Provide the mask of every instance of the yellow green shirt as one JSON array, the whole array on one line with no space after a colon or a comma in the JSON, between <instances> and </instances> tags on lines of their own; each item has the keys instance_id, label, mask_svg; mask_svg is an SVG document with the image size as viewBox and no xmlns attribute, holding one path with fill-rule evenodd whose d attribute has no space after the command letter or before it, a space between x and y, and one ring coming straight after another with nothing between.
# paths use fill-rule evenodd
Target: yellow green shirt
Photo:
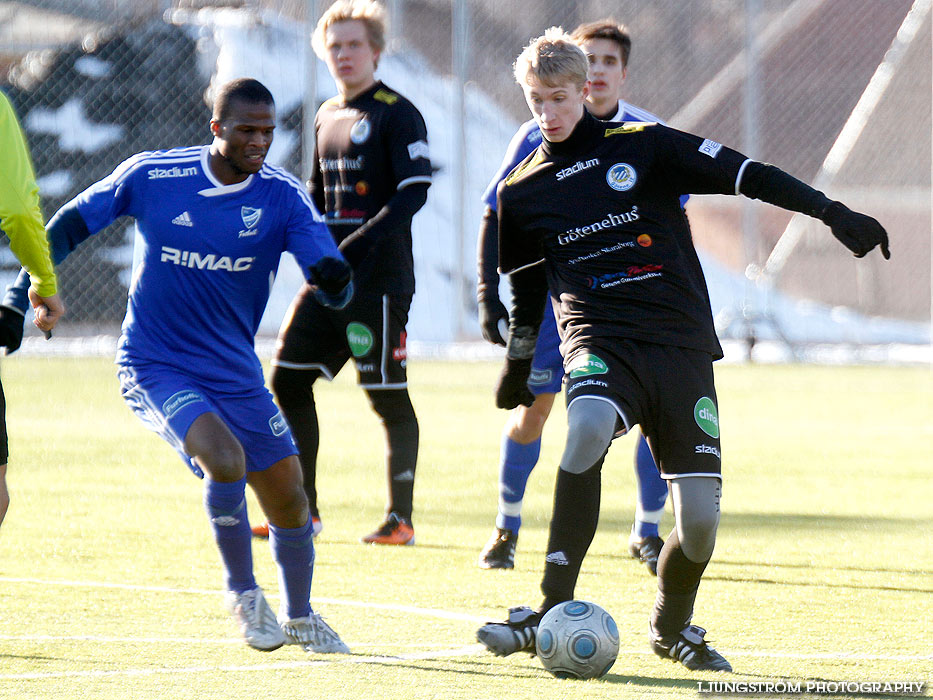
<instances>
[{"instance_id":1,"label":"yellow green shirt","mask_svg":"<svg viewBox=\"0 0 933 700\"><path fill-rule=\"evenodd\" d=\"M11 250L30 275L31 286L41 297L48 297L57 293L57 283L39 203L38 188L31 160L22 130L10 103L5 95L0 91L0 229L9 237Z\"/></svg>"}]
</instances>

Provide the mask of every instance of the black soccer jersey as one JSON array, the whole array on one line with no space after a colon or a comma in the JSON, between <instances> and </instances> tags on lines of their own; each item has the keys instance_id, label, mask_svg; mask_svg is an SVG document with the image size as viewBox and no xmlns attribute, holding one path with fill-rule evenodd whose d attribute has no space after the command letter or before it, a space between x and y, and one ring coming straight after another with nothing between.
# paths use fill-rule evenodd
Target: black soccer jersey
<instances>
[{"instance_id":1,"label":"black soccer jersey","mask_svg":"<svg viewBox=\"0 0 933 700\"><path fill-rule=\"evenodd\" d=\"M569 138L559 143L545 142L502 181L498 193L500 271L505 274L543 261L551 295L559 302L557 311L564 355L593 338L628 338L701 350L719 358L723 354L714 330L707 287L679 197L683 194L735 194L746 157L717 143L650 122L605 123L586 114Z\"/></svg>"},{"instance_id":2,"label":"black soccer jersey","mask_svg":"<svg viewBox=\"0 0 933 700\"><path fill-rule=\"evenodd\" d=\"M338 95L322 104L315 119L316 142L315 161L310 184L311 196L325 214L326 222L338 244L380 211L397 191L411 184L431 182L431 164L429 159L426 127L422 116L412 103L379 81L373 87L348 102ZM367 278L367 285L374 285L386 292L411 294L414 290L414 277L410 220L379 243L376 269Z\"/></svg>"}]
</instances>

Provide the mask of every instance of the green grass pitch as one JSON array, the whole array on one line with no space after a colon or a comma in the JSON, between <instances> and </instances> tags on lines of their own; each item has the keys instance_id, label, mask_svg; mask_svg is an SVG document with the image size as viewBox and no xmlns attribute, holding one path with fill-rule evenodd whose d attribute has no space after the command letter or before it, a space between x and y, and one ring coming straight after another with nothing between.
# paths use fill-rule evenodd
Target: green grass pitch
<instances>
[{"instance_id":1,"label":"green grass pitch","mask_svg":"<svg viewBox=\"0 0 933 700\"><path fill-rule=\"evenodd\" d=\"M537 604L556 465L562 448L565 419L560 404L546 430L541 461L529 484L515 571L480 571L475 562L495 520L498 438L506 415L493 407L491 388L499 369L497 363L412 362L409 382L422 429L415 512L416 547L370 548L357 541L381 521L385 499L382 431L349 370L316 390L322 426L319 485L324 531L318 539L313 602L354 651L350 656L308 655L293 646L266 654L245 647L222 606L220 567L201 505L201 488L169 447L143 428L120 400L114 368L107 359L12 357L2 362L12 454L8 477L13 501L0 533L0 698L113 699L393 698L419 699L696 698L699 682L725 677L694 673L650 655L646 642L647 618L657 582L626 553L625 540L634 508L633 438L618 439L605 465L601 524L578 584L577 597L597 601L615 617L621 632L620 657L606 678L589 682L557 681L526 654L498 660L476 646L474 632L485 619L501 619L509 605ZM804 366L719 366L717 370L725 474L722 523L716 550L701 587L695 620L736 668L729 680L844 681L904 680L933 682L933 377L928 368L835 368ZM257 578L277 605L275 572L266 543L254 545Z\"/></svg>"}]
</instances>

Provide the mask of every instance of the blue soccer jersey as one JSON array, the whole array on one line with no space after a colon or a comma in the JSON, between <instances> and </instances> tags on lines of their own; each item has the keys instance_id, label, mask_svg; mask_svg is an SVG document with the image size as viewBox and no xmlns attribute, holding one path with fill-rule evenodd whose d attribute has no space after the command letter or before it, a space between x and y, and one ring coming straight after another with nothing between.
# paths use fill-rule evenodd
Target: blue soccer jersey
<instances>
[{"instance_id":1,"label":"blue soccer jersey","mask_svg":"<svg viewBox=\"0 0 933 700\"><path fill-rule=\"evenodd\" d=\"M262 381L261 365L254 351L254 339L283 251L291 252L305 271L323 256L342 257L301 182L281 168L268 165L242 182L224 186L208 168L209 146L140 153L123 162L112 174L84 191L65 207L75 206L92 234L124 215L136 219L136 263L129 289L127 309L116 361L122 365L162 364L193 375L221 392L233 392ZM52 225L53 248L62 246Z\"/></svg>"}]
</instances>

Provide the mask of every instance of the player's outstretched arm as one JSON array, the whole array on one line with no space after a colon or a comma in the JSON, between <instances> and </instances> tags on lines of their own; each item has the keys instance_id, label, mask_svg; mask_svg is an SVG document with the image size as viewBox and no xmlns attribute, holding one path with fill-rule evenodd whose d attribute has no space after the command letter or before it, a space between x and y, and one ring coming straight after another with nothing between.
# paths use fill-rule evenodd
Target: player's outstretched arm
<instances>
[{"instance_id":1,"label":"player's outstretched arm","mask_svg":"<svg viewBox=\"0 0 933 700\"><path fill-rule=\"evenodd\" d=\"M493 208L486 206L478 237L478 248L477 252L478 266L477 299L480 325L484 339L491 343L505 347L506 342L499 328L500 324L507 326L509 316L508 311L499 298L499 275L497 270L498 252L498 218L497 213Z\"/></svg>"},{"instance_id":2,"label":"player's outstretched arm","mask_svg":"<svg viewBox=\"0 0 933 700\"><path fill-rule=\"evenodd\" d=\"M863 257L878 245L885 259L891 258L887 233L878 221L871 217L851 210L840 202L830 200L822 193L772 165L753 161L749 161L745 167L739 186L740 193L792 211L800 212L819 219L829 226L834 236L857 257Z\"/></svg>"},{"instance_id":3,"label":"player's outstretched arm","mask_svg":"<svg viewBox=\"0 0 933 700\"><path fill-rule=\"evenodd\" d=\"M46 332L51 330L64 313L64 307L58 294L43 297L30 288L31 280L28 271L24 268L20 272L15 281L7 287L0 309L0 345L6 345L8 355L16 351L22 343L25 314L31 303L42 317L41 325L37 322L37 327ZM58 265L84 240L92 235L77 208L74 199L57 211L46 227L52 261ZM38 313L35 320L39 321Z\"/></svg>"}]
</instances>

